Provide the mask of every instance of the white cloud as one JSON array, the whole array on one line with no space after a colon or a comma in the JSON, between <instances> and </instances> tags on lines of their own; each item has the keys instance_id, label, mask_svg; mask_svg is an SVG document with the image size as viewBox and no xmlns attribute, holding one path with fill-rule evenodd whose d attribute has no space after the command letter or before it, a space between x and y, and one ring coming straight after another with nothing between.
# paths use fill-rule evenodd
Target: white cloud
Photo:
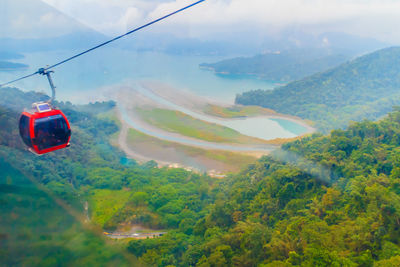
<instances>
[{"instance_id":1,"label":"white cloud","mask_svg":"<svg viewBox=\"0 0 400 267\"><path fill-rule=\"evenodd\" d=\"M19 14L11 19L9 27L11 32L15 32L17 37L21 36L28 37L37 37L36 33L40 28L42 33L41 37L48 37L53 35L54 33L65 34L70 32L71 25L69 21L65 17L53 12L47 12L42 15L38 15L33 18L30 14Z\"/></svg>"},{"instance_id":2,"label":"white cloud","mask_svg":"<svg viewBox=\"0 0 400 267\"><path fill-rule=\"evenodd\" d=\"M44 0L42 1L54 7L83 24L106 34L114 35L115 34L124 32L129 27L140 23L145 20L146 14L155 8L163 0L120 0L116 1L104 0Z\"/></svg>"},{"instance_id":3,"label":"white cloud","mask_svg":"<svg viewBox=\"0 0 400 267\"><path fill-rule=\"evenodd\" d=\"M339 31L386 40L400 42L400 33L396 30L400 24L400 0L395 0L206 0L204 3L173 17L154 27L152 31L173 32L198 37L215 36L222 32L247 31L252 30L261 34L269 32L273 32L286 27L296 25L302 28L317 32L330 31ZM107 34L112 35L123 32L130 28L140 25L194 2L190 0L42 0L65 14L90 27ZM18 17L14 23L21 23L24 17Z\"/></svg>"},{"instance_id":4,"label":"white cloud","mask_svg":"<svg viewBox=\"0 0 400 267\"><path fill-rule=\"evenodd\" d=\"M60 15L53 12L49 12L42 15L37 23L37 26L44 25L48 25L52 27L54 29L61 29L65 27L68 22L65 16L60 16Z\"/></svg>"},{"instance_id":5,"label":"white cloud","mask_svg":"<svg viewBox=\"0 0 400 267\"><path fill-rule=\"evenodd\" d=\"M117 26L121 31L125 31L129 29L129 27L132 27L132 25L138 25L142 20L143 22L143 16L142 12L138 9L133 7L130 7L126 9L125 13L120 19L117 24L119 26Z\"/></svg>"},{"instance_id":6,"label":"white cloud","mask_svg":"<svg viewBox=\"0 0 400 267\"><path fill-rule=\"evenodd\" d=\"M334 1L318 0L233 0L229 1L223 0L212 0L206 2L182 15L176 17L165 23L170 25L177 24L189 24L193 27L197 26L211 28L215 30L219 28L224 28L239 25L245 25L245 27L265 28L267 26L280 28L292 25L312 26L319 25L334 27L337 24L338 30L349 31L355 30L361 34L374 34L378 35L400 24L400 1L364 0L338 0ZM161 4L148 16L154 18L185 5L189 1L181 0L176 0L172 2ZM365 26L363 30L356 21L362 21ZM371 33L371 26L374 26L375 33ZM392 33L398 35L396 31ZM347 22L347 25L342 25Z\"/></svg>"}]
</instances>

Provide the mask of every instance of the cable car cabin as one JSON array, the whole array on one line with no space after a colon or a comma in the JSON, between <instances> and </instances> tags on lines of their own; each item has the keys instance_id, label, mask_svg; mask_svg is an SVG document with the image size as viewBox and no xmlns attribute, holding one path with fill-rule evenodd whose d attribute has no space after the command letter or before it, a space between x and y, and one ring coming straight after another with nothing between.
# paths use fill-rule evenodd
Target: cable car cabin
<instances>
[{"instance_id":1,"label":"cable car cabin","mask_svg":"<svg viewBox=\"0 0 400 267\"><path fill-rule=\"evenodd\" d=\"M67 147L69 144L71 133L69 122L64 114L60 110L54 109L47 103L36 103L32 106L36 109L33 113L23 112L20 118L19 127L20 134L24 143L29 147L31 151L37 154L42 154L46 153Z\"/></svg>"}]
</instances>

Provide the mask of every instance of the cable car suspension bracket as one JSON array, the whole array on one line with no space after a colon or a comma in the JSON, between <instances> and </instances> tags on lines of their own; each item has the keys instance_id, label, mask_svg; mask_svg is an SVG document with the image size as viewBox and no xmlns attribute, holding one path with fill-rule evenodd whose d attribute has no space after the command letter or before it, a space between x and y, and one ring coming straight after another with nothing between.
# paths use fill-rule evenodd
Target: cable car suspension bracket
<instances>
[{"instance_id":1,"label":"cable car suspension bracket","mask_svg":"<svg viewBox=\"0 0 400 267\"><path fill-rule=\"evenodd\" d=\"M55 88L56 90L56 88L53 82L51 75L51 73L54 73L54 71L48 70L44 68L40 68L37 73L42 75L46 75L50 85L52 92L52 96L48 102L50 104L54 101L56 94Z\"/></svg>"}]
</instances>

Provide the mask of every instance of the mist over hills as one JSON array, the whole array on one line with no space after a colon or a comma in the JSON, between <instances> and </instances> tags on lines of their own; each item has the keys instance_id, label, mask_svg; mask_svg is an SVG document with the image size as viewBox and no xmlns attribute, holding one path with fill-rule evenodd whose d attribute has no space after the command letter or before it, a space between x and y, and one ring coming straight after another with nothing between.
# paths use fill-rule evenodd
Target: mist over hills
<instances>
[{"instance_id":1,"label":"mist over hills","mask_svg":"<svg viewBox=\"0 0 400 267\"><path fill-rule=\"evenodd\" d=\"M173 34L154 31L147 31L141 32L113 44L114 47L143 51L155 51L182 55L214 55L230 57L241 56L251 56L269 51L322 48L331 50L333 54L347 54L356 55L382 48L387 45L370 38L363 38L341 33L335 33L313 34L306 32L303 28L290 26L272 33L268 31L261 33L251 30L247 31L236 29L231 32L225 32L218 34L209 34L205 37L194 37L189 34L184 34L177 36ZM67 15L40 0L23 0L17 1L5 0L1 2L0 21L2 28L0 32L0 51L4 50L22 53L63 49L82 49L90 47L106 40L111 37L103 34Z\"/></svg>"},{"instance_id":2,"label":"mist over hills","mask_svg":"<svg viewBox=\"0 0 400 267\"><path fill-rule=\"evenodd\" d=\"M79 31L86 31L91 30L89 27L80 23L40 0L20 0L16 1L10 0L2 0L0 6L0 25L2 25L0 33L0 38L26 39L37 38L37 39L61 36L70 34Z\"/></svg>"},{"instance_id":3,"label":"mist over hills","mask_svg":"<svg viewBox=\"0 0 400 267\"><path fill-rule=\"evenodd\" d=\"M286 82L303 78L307 76L336 66L344 62L350 58L352 54L334 54L328 49L294 49L292 50L278 51L261 54L250 58L242 57L224 60L213 64L209 64L205 63L200 65L200 67L211 70L218 74L227 75L249 75L256 76L262 79L276 81Z\"/></svg>"},{"instance_id":4,"label":"mist over hills","mask_svg":"<svg viewBox=\"0 0 400 267\"><path fill-rule=\"evenodd\" d=\"M107 40L107 37L97 32L88 29L86 30L78 31L64 35L55 37L41 38L18 39L10 38L0 38L1 45L1 49L3 50L20 53L26 53L44 51L64 50L77 49L88 48L92 45L94 45Z\"/></svg>"},{"instance_id":5,"label":"mist over hills","mask_svg":"<svg viewBox=\"0 0 400 267\"><path fill-rule=\"evenodd\" d=\"M266 38L255 51L263 51L254 56L248 56L232 58L213 63L202 63L200 67L211 70L218 74L227 75L252 75L266 80L281 81L286 82L301 79L305 77L337 66L346 61L363 54L387 47L388 45L373 39L355 36L342 33L326 33L319 35L313 35L297 30L286 30L274 37Z\"/></svg>"}]
</instances>

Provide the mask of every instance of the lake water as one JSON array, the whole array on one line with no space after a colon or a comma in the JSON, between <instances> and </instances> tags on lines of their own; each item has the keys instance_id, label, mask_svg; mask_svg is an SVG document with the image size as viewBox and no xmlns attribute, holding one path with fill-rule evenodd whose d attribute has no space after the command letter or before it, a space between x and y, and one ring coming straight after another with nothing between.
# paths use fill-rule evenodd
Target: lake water
<instances>
[{"instance_id":1,"label":"lake water","mask_svg":"<svg viewBox=\"0 0 400 267\"><path fill-rule=\"evenodd\" d=\"M303 126L291 121L283 119L271 119L264 117L252 117L237 119L221 119L191 111L191 110L175 104L163 98L144 88L137 83L134 87L137 91L156 102L174 110L180 111L196 119L197 119L212 123L225 126L235 130L245 135L259 138L267 140L278 138L290 138L295 137L307 131L307 129Z\"/></svg>"},{"instance_id":2,"label":"lake water","mask_svg":"<svg viewBox=\"0 0 400 267\"><path fill-rule=\"evenodd\" d=\"M255 89L271 90L278 84L252 77L235 76L221 77L210 71L200 69L199 64L206 62L215 62L221 60L221 57L212 56L180 56L154 52L138 52L112 48L103 48L92 52L58 67L54 70L53 79L57 87L57 99L79 103L84 103L90 100L102 99L101 88L129 81L154 80L164 82L178 88L188 90L198 95L227 103L233 104L236 94ZM273 120L254 118L250 118L240 121L234 121L224 125L240 131L245 134L270 140L271 132L274 137L291 137L306 132L306 128L296 123L282 119ZM35 72L38 68L58 62L80 51L53 51L45 53L34 53L26 54L25 58L14 61L29 65L29 69L22 71L0 72L0 82L11 80L19 76ZM38 75L14 84L14 86L27 90L43 91L50 95L49 85L46 78Z\"/></svg>"},{"instance_id":3,"label":"lake water","mask_svg":"<svg viewBox=\"0 0 400 267\"><path fill-rule=\"evenodd\" d=\"M147 135L171 142L173 142L189 146L194 146L205 149L220 150L234 151L238 152L251 151L257 151L262 152L271 151L277 147L267 144L265 145L251 145L253 146L234 145L215 143L207 142L194 139L184 138L178 137L173 135L162 133L158 131L154 131L143 127L132 119L129 115L127 110L123 105L119 105L118 107L122 118L129 126Z\"/></svg>"},{"instance_id":4,"label":"lake water","mask_svg":"<svg viewBox=\"0 0 400 267\"><path fill-rule=\"evenodd\" d=\"M153 52L139 52L108 48L104 48L85 55L56 68L53 78L57 87L58 99L69 100L73 102L85 102L87 93L101 87L116 84L128 80L155 80L167 83L182 89L187 89L199 95L227 102L234 103L235 94L254 89L272 89L276 83L249 77L239 77L234 76L226 77L219 76L210 71L200 69L198 64L206 62L215 62L221 60L221 57L191 56L179 56ZM46 53L36 53L26 54L25 58L15 61L27 64L31 67L26 71L0 72L0 81L12 80L17 76L35 72L38 68L53 64L72 55L73 51L55 51ZM29 79L16 83L15 86L30 90L36 90L49 92L47 81L44 77L36 76Z\"/></svg>"}]
</instances>

